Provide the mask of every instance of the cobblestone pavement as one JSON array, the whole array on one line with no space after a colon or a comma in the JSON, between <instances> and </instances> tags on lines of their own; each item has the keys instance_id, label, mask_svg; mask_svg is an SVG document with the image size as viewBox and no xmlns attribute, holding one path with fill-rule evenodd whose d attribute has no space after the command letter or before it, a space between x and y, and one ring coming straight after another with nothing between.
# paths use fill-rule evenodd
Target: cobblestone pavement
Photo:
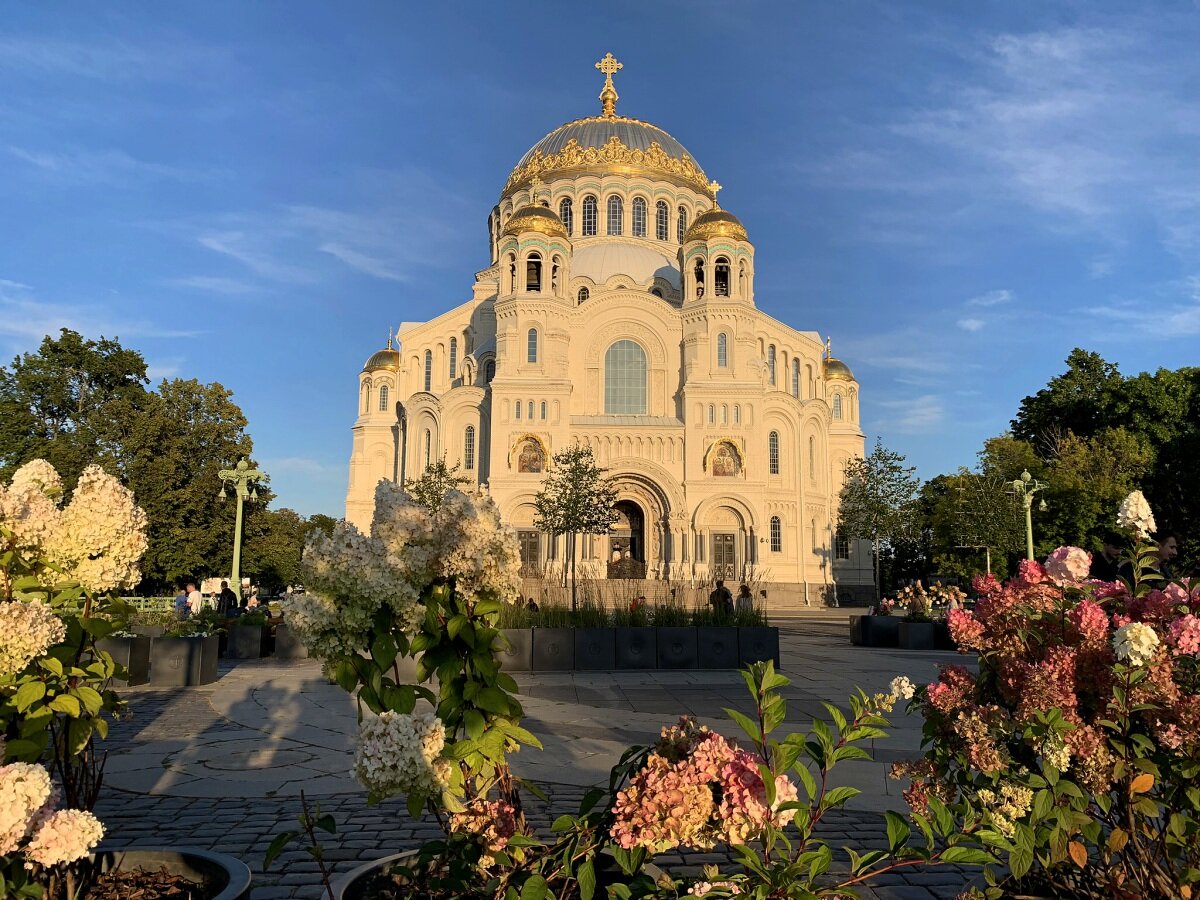
<instances>
[{"instance_id":1,"label":"cobblestone pavement","mask_svg":"<svg viewBox=\"0 0 1200 900\"><path fill-rule=\"evenodd\" d=\"M105 790L97 810L111 836L105 846L192 846L228 852L244 860L254 872L254 898L321 897L317 865L298 847L286 851L269 873L262 873L262 857L274 834L295 826L300 790L337 819L339 834L325 841L326 855L339 875L357 863L416 846L439 832L433 820L412 820L398 801L369 806L350 774L355 716L353 701L323 680L314 661L226 663L216 684L185 690L132 689L126 692L132 715L111 732ZM542 673L519 676L529 728L543 739L545 751L517 755L514 768L547 788L549 803L528 797L527 813L534 826L545 830L557 815L574 811L586 786L607 780L608 769L627 745L652 741L663 724L690 712L729 734L734 732L721 707L746 707L744 683L735 672L649 672L645 673ZM929 681L938 663L954 660L952 654L867 650L849 647L844 613L788 623L781 637L782 670L790 676L788 727L805 728L822 711L820 699L843 702L855 685L879 691L898 673ZM860 850L886 846L880 808L902 809L897 786L883 775L892 760L914 754L920 743L919 720L897 713L890 738L871 747L873 762L848 764L844 781L865 790L852 809L829 817L825 835L835 847L848 844ZM863 897L912 898L955 897L963 888L966 876L953 869L937 868L886 875ZM656 861L674 871L727 860L724 854L668 854Z\"/></svg>"}]
</instances>

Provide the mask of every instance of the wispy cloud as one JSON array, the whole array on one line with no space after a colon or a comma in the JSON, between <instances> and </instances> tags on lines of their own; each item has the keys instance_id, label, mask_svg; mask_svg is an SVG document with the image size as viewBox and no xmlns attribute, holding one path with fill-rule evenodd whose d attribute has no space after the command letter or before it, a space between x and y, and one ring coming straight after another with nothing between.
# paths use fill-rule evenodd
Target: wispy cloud
<instances>
[{"instance_id":1,"label":"wispy cloud","mask_svg":"<svg viewBox=\"0 0 1200 900\"><path fill-rule=\"evenodd\" d=\"M985 328L987 323L983 320L978 318L964 318L957 321L957 327L965 331L973 333L979 332Z\"/></svg>"},{"instance_id":2,"label":"wispy cloud","mask_svg":"<svg viewBox=\"0 0 1200 900\"><path fill-rule=\"evenodd\" d=\"M1012 301L1013 295L1010 290L993 290L966 300L965 305L969 307L993 307L999 305L1008 303Z\"/></svg>"},{"instance_id":3,"label":"wispy cloud","mask_svg":"<svg viewBox=\"0 0 1200 900\"><path fill-rule=\"evenodd\" d=\"M282 260L260 245L271 243L274 235L260 233L256 235L240 231L224 231L204 234L197 238L198 242L208 249L236 260L256 274L271 280L298 284L314 281L314 273L303 267Z\"/></svg>"},{"instance_id":4,"label":"wispy cloud","mask_svg":"<svg viewBox=\"0 0 1200 900\"><path fill-rule=\"evenodd\" d=\"M348 247L337 243L329 242L319 247L320 251L332 255L350 267L366 274L386 280L403 281L408 277L399 272L389 263Z\"/></svg>"},{"instance_id":5,"label":"wispy cloud","mask_svg":"<svg viewBox=\"0 0 1200 900\"><path fill-rule=\"evenodd\" d=\"M928 394L908 398L878 401L877 405L884 411L884 416L877 424L882 431L892 430L905 433L920 433L937 429L945 421L946 411L942 398L936 395Z\"/></svg>"},{"instance_id":6,"label":"wispy cloud","mask_svg":"<svg viewBox=\"0 0 1200 900\"><path fill-rule=\"evenodd\" d=\"M231 52L226 49L176 39L152 40L134 43L98 33L85 40L69 40L30 35L10 35L0 39L0 69L8 69L24 75L62 75L114 82L155 80L198 77L198 73L217 76L222 72L232 75L241 70Z\"/></svg>"},{"instance_id":7,"label":"wispy cloud","mask_svg":"<svg viewBox=\"0 0 1200 900\"><path fill-rule=\"evenodd\" d=\"M20 348L33 347L47 335L55 335L64 327L91 337L189 338L197 336L200 332L161 326L144 320L128 320L114 313L103 304L91 302L75 303L52 302L39 299L30 288L20 285L14 288L14 282L0 282L0 335L9 339L9 344Z\"/></svg>"},{"instance_id":8,"label":"wispy cloud","mask_svg":"<svg viewBox=\"0 0 1200 900\"><path fill-rule=\"evenodd\" d=\"M176 377L182 370L182 363L178 361L174 362L169 362L149 363L147 366L147 376L151 384L157 384L163 380Z\"/></svg>"},{"instance_id":9,"label":"wispy cloud","mask_svg":"<svg viewBox=\"0 0 1200 900\"><path fill-rule=\"evenodd\" d=\"M55 152L34 150L10 145L8 149L9 154L31 166L45 178L63 184L97 183L111 185L121 185L142 182L149 178L156 179L193 180L206 177L200 173L169 165L137 159L123 150L76 150Z\"/></svg>"},{"instance_id":10,"label":"wispy cloud","mask_svg":"<svg viewBox=\"0 0 1200 900\"><path fill-rule=\"evenodd\" d=\"M203 292L230 295L240 295L256 292L258 288L243 281L231 278L214 276L201 276L197 275L170 279L163 282L169 286L194 290Z\"/></svg>"}]
</instances>

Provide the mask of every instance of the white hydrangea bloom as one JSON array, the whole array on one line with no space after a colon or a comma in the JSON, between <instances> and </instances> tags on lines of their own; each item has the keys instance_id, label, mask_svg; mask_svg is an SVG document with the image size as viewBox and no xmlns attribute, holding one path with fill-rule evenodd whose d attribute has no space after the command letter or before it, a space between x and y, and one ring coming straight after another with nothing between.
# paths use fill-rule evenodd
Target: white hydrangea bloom
<instances>
[{"instance_id":1,"label":"white hydrangea bloom","mask_svg":"<svg viewBox=\"0 0 1200 900\"><path fill-rule=\"evenodd\" d=\"M1118 629L1113 636L1113 647L1118 658L1128 662L1135 667L1147 664L1152 658L1160 643L1159 639L1153 628L1141 623L1131 623Z\"/></svg>"},{"instance_id":2,"label":"white hydrangea bloom","mask_svg":"<svg viewBox=\"0 0 1200 900\"><path fill-rule=\"evenodd\" d=\"M63 496L63 484L59 474L52 464L43 459L35 459L18 468L11 479L11 489L16 491L35 490L49 498L56 501Z\"/></svg>"},{"instance_id":3,"label":"white hydrangea bloom","mask_svg":"<svg viewBox=\"0 0 1200 900\"><path fill-rule=\"evenodd\" d=\"M50 538L58 530L61 513L54 500L31 482L18 483L14 477L14 483L8 487L0 486L0 525L11 534L11 543L14 549L40 552Z\"/></svg>"},{"instance_id":4,"label":"white hydrangea bloom","mask_svg":"<svg viewBox=\"0 0 1200 900\"><path fill-rule=\"evenodd\" d=\"M1118 510L1117 523L1119 527L1134 530L1142 540L1148 539L1156 529L1156 524L1150 506L1141 491L1133 491L1125 499Z\"/></svg>"},{"instance_id":5,"label":"white hydrangea bloom","mask_svg":"<svg viewBox=\"0 0 1200 900\"><path fill-rule=\"evenodd\" d=\"M0 855L7 855L16 851L23 840L28 836L42 811L54 802L55 798L49 773L43 766L39 765L16 762L0 767Z\"/></svg>"},{"instance_id":6,"label":"white hydrangea bloom","mask_svg":"<svg viewBox=\"0 0 1200 900\"><path fill-rule=\"evenodd\" d=\"M28 861L26 867L32 869L34 862L45 867L74 862L86 856L100 841L105 833L103 825L91 812L77 809L65 809L53 813L47 817L34 834L25 850Z\"/></svg>"},{"instance_id":7,"label":"white hydrangea bloom","mask_svg":"<svg viewBox=\"0 0 1200 900\"><path fill-rule=\"evenodd\" d=\"M384 797L400 794L429 797L438 795L449 783L451 764L449 760L438 758L445 744L445 727L433 712L405 715L388 710L376 717L364 719L360 726L354 773L360 783L375 794Z\"/></svg>"},{"instance_id":8,"label":"white hydrangea bloom","mask_svg":"<svg viewBox=\"0 0 1200 900\"><path fill-rule=\"evenodd\" d=\"M906 676L898 676L891 681L889 690L893 697L909 700L914 696L915 690L915 686L911 680Z\"/></svg>"},{"instance_id":9,"label":"white hydrangea bloom","mask_svg":"<svg viewBox=\"0 0 1200 900\"><path fill-rule=\"evenodd\" d=\"M0 675L8 676L18 674L34 659L41 656L51 647L63 641L66 635L64 624L48 605L36 601L30 602L14 601L0 602Z\"/></svg>"}]
</instances>

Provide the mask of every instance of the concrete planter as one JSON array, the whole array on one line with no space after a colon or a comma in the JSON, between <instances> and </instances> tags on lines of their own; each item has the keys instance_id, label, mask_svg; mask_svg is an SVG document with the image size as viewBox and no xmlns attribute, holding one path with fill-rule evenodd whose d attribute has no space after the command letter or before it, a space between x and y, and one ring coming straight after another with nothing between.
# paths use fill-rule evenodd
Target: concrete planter
<instances>
[{"instance_id":1,"label":"concrete planter","mask_svg":"<svg viewBox=\"0 0 1200 900\"><path fill-rule=\"evenodd\" d=\"M743 667L756 662L773 661L776 667L780 666L779 637L778 628L766 626L758 627L741 627L737 629L738 651L738 666Z\"/></svg>"},{"instance_id":2,"label":"concrete planter","mask_svg":"<svg viewBox=\"0 0 1200 900\"><path fill-rule=\"evenodd\" d=\"M203 637L163 637L152 639L151 650L150 683L157 686L169 686L178 687L200 685L210 683L217 679L220 642L216 634Z\"/></svg>"},{"instance_id":3,"label":"concrete planter","mask_svg":"<svg viewBox=\"0 0 1200 900\"><path fill-rule=\"evenodd\" d=\"M497 647L502 669L509 672L528 672L532 667L533 639L533 628L524 628L522 629L501 629L502 639L497 642Z\"/></svg>"},{"instance_id":4,"label":"concrete planter","mask_svg":"<svg viewBox=\"0 0 1200 900\"><path fill-rule=\"evenodd\" d=\"M888 616L863 616L861 625L864 646L880 648L893 648L899 646L899 630L901 622L899 618Z\"/></svg>"},{"instance_id":5,"label":"concrete planter","mask_svg":"<svg viewBox=\"0 0 1200 900\"><path fill-rule=\"evenodd\" d=\"M281 659L308 659L308 651L294 631L287 624L279 624L275 630L275 657Z\"/></svg>"},{"instance_id":6,"label":"concrete planter","mask_svg":"<svg viewBox=\"0 0 1200 900\"><path fill-rule=\"evenodd\" d=\"M211 882L219 891L213 900L248 900L251 893L251 873L246 864L227 854L188 848L160 849L129 848L113 850L99 850L91 854L83 865L99 872L139 869L154 872L165 868L169 873L182 876L198 883Z\"/></svg>"},{"instance_id":7,"label":"concrete planter","mask_svg":"<svg viewBox=\"0 0 1200 900\"><path fill-rule=\"evenodd\" d=\"M232 659L256 659L261 657L263 638L263 626L253 625L245 625L235 622L229 624L226 651L226 657Z\"/></svg>"},{"instance_id":8,"label":"concrete planter","mask_svg":"<svg viewBox=\"0 0 1200 900\"><path fill-rule=\"evenodd\" d=\"M115 661L127 671L128 679L121 682L130 686L145 684L149 681L151 643L152 639L146 636L139 635L134 637L110 637L96 641L97 648L111 655Z\"/></svg>"},{"instance_id":9,"label":"concrete planter","mask_svg":"<svg viewBox=\"0 0 1200 900\"><path fill-rule=\"evenodd\" d=\"M934 622L916 622L900 621L898 628L898 640L900 649L924 651L930 651L935 649L935 637Z\"/></svg>"},{"instance_id":10,"label":"concrete planter","mask_svg":"<svg viewBox=\"0 0 1200 900\"><path fill-rule=\"evenodd\" d=\"M158 625L134 625L129 629L135 634L152 638L157 637L161 637L165 634L165 630L164 626Z\"/></svg>"},{"instance_id":11,"label":"concrete planter","mask_svg":"<svg viewBox=\"0 0 1200 900\"><path fill-rule=\"evenodd\" d=\"M610 671L616 668L615 655L615 629L610 627L594 627L592 628L578 628L574 630L575 646L575 671Z\"/></svg>"},{"instance_id":12,"label":"concrete planter","mask_svg":"<svg viewBox=\"0 0 1200 900\"><path fill-rule=\"evenodd\" d=\"M697 645L697 628L690 626L681 627L657 627L658 669L696 669L698 660Z\"/></svg>"},{"instance_id":13,"label":"concrete planter","mask_svg":"<svg viewBox=\"0 0 1200 900\"><path fill-rule=\"evenodd\" d=\"M951 636L947 620L938 620L934 622L935 630L935 636L934 640L936 649L947 651L958 651L958 646Z\"/></svg>"},{"instance_id":14,"label":"concrete planter","mask_svg":"<svg viewBox=\"0 0 1200 900\"><path fill-rule=\"evenodd\" d=\"M697 667L701 669L735 669L739 667L739 633L742 629L731 627L701 626L696 628L697 638Z\"/></svg>"},{"instance_id":15,"label":"concrete planter","mask_svg":"<svg viewBox=\"0 0 1200 900\"><path fill-rule=\"evenodd\" d=\"M614 648L615 668L619 670L644 670L657 668L657 630L652 627L616 627L614 631Z\"/></svg>"},{"instance_id":16,"label":"concrete planter","mask_svg":"<svg viewBox=\"0 0 1200 900\"><path fill-rule=\"evenodd\" d=\"M575 649L574 628L533 628L532 667L533 671L569 671L575 668Z\"/></svg>"}]
</instances>

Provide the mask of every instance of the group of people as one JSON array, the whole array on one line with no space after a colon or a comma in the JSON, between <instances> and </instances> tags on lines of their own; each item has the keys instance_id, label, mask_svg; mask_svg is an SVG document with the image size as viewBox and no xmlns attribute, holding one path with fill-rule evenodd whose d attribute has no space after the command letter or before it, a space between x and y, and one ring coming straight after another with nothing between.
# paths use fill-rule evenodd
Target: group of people
<instances>
[{"instance_id":1,"label":"group of people","mask_svg":"<svg viewBox=\"0 0 1200 900\"><path fill-rule=\"evenodd\" d=\"M1093 555L1089 576L1093 579L1111 583L1121 578L1132 580L1133 573L1130 561L1121 558L1124 551L1128 548L1129 540L1127 536L1115 531L1110 531L1103 537L1103 551ZM1170 580L1176 577L1173 568L1173 562L1177 556L1179 541L1177 535L1170 533L1159 534L1157 542L1157 550L1149 565L1164 578Z\"/></svg>"},{"instance_id":2,"label":"group of people","mask_svg":"<svg viewBox=\"0 0 1200 900\"><path fill-rule=\"evenodd\" d=\"M174 612L177 619L186 619L201 612L205 608L215 609L222 618L234 618L260 606L256 590L251 589L244 598L239 599L226 580L221 580L219 590L206 599L194 582L189 582L180 589L174 600Z\"/></svg>"},{"instance_id":3,"label":"group of people","mask_svg":"<svg viewBox=\"0 0 1200 900\"><path fill-rule=\"evenodd\" d=\"M754 598L748 585L744 583L740 585L736 599L731 593L724 583L723 579L717 579L708 601L715 614L721 617L733 616L735 609L739 612L746 612L753 611L754 605ZM759 595L761 600L765 603L768 593L764 590L760 590Z\"/></svg>"}]
</instances>

